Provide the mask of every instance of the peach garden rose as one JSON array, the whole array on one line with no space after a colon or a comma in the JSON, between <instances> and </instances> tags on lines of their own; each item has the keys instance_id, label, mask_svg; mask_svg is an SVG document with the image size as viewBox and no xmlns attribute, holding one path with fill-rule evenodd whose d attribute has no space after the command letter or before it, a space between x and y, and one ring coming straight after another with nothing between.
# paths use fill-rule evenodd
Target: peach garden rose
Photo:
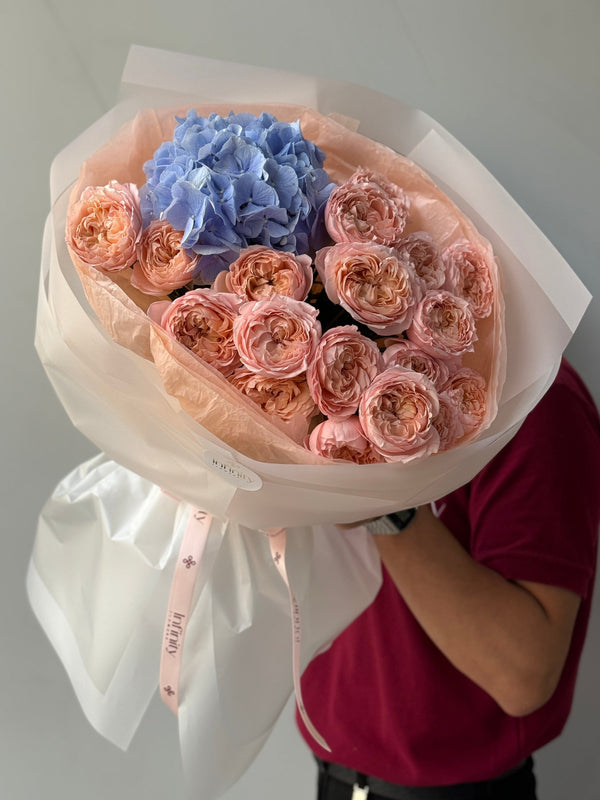
<instances>
[{"instance_id":1,"label":"peach garden rose","mask_svg":"<svg viewBox=\"0 0 600 800\"><path fill-rule=\"evenodd\" d=\"M359 407L359 418L365 435L386 461L408 462L437 452L440 444L439 434L433 423L439 411L438 395L432 382L424 375L398 367L391 367L380 374L363 394Z\"/></svg>"},{"instance_id":2,"label":"peach garden rose","mask_svg":"<svg viewBox=\"0 0 600 800\"><path fill-rule=\"evenodd\" d=\"M427 353L415 343L409 340L402 339L387 346L383 353L383 359L386 367L399 366L418 372L429 378L438 390L446 383L450 375L450 362L435 357Z\"/></svg>"},{"instance_id":3,"label":"peach garden rose","mask_svg":"<svg viewBox=\"0 0 600 800\"><path fill-rule=\"evenodd\" d=\"M310 435L307 446L313 452L328 458L343 460L359 464L368 464L382 462L383 458L375 449L365 436L358 417L353 416L346 419L328 419L316 426Z\"/></svg>"},{"instance_id":4,"label":"peach garden rose","mask_svg":"<svg viewBox=\"0 0 600 800\"><path fill-rule=\"evenodd\" d=\"M444 391L456 406L458 411L458 418L466 433L471 434L480 428L485 416L487 405L487 389L485 379L476 371L465 366L453 373L444 387Z\"/></svg>"},{"instance_id":5,"label":"peach garden rose","mask_svg":"<svg viewBox=\"0 0 600 800\"><path fill-rule=\"evenodd\" d=\"M411 265L400 260L396 251L385 246L372 243L349 243L343 242L322 249L317 253L315 263L328 297L333 303L340 304L353 318L381 335L393 335L401 333L409 327L416 303L422 298L421 290Z\"/></svg>"},{"instance_id":6,"label":"peach garden rose","mask_svg":"<svg viewBox=\"0 0 600 800\"><path fill-rule=\"evenodd\" d=\"M229 270L220 272L213 287L220 290L233 292L245 300L250 301L266 299L275 294L284 295L299 300L305 300L312 286L313 276L311 257L304 255L297 255L263 246L255 245L244 249L233 263L229 265Z\"/></svg>"},{"instance_id":7,"label":"peach garden rose","mask_svg":"<svg viewBox=\"0 0 600 800\"><path fill-rule=\"evenodd\" d=\"M241 364L233 339L233 326L239 310L239 299L233 294L215 292L210 288L191 290L172 302L166 301L153 303L148 310L148 315L185 347L226 376Z\"/></svg>"},{"instance_id":8,"label":"peach garden rose","mask_svg":"<svg viewBox=\"0 0 600 800\"><path fill-rule=\"evenodd\" d=\"M398 243L396 248L401 258L411 264L418 278L422 284L424 292L440 288L444 285L446 278L446 271L443 259L431 235L420 230L405 237Z\"/></svg>"},{"instance_id":9,"label":"peach garden rose","mask_svg":"<svg viewBox=\"0 0 600 800\"><path fill-rule=\"evenodd\" d=\"M137 261L134 265L131 280L132 285L145 294L157 296L164 295L184 286L191 281L197 268L200 256L181 247L182 231L177 231L165 220L153 220L143 232L137 247Z\"/></svg>"},{"instance_id":10,"label":"peach garden rose","mask_svg":"<svg viewBox=\"0 0 600 800\"><path fill-rule=\"evenodd\" d=\"M233 329L233 338L243 364L252 371L275 377L293 377L305 371L312 359L321 335L321 326L317 318L317 310L307 303L280 295L274 295L270 299L243 304L240 309L240 315L235 319Z\"/></svg>"},{"instance_id":11,"label":"peach garden rose","mask_svg":"<svg viewBox=\"0 0 600 800\"><path fill-rule=\"evenodd\" d=\"M142 221L137 187L131 183L121 184L113 180L105 186L87 187L82 193L79 200L71 205L68 212L66 226L66 241L73 254L85 264L107 273L119 271L132 265L137 260L136 247L141 235Z\"/></svg>"},{"instance_id":12,"label":"peach garden rose","mask_svg":"<svg viewBox=\"0 0 600 800\"><path fill-rule=\"evenodd\" d=\"M444 290L440 290L427 293L415 310L411 325L407 331L408 338L428 354L440 358L458 357L473 350L477 337L475 321L467 301Z\"/></svg>"},{"instance_id":13,"label":"peach garden rose","mask_svg":"<svg viewBox=\"0 0 600 800\"><path fill-rule=\"evenodd\" d=\"M262 408L266 413L288 422L298 416L308 420L316 410L315 404L312 398L306 381L303 375L291 377L272 377L251 371L245 368L239 368L229 379L231 384Z\"/></svg>"},{"instance_id":14,"label":"peach garden rose","mask_svg":"<svg viewBox=\"0 0 600 800\"><path fill-rule=\"evenodd\" d=\"M444 251L443 258L446 265L447 279L447 285L450 290L467 301L475 318L485 318L491 314L495 297L495 291L487 258L492 258L491 253L487 255L484 250L465 240L462 240L453 244Z\"/></svg>"},{"instance_id":15,"label":"peach garden rose","mask_svg":"<svg viewBox=\"0 0 600 800\"><path fill-rule=\"evenodd\" d=\"M433 421L433 424L439 434L440 440L439 452L444 452L454 445L465 433L465 429L459 418L459 410L457 404L450 396L447 392L442 392L438 395L439 403L439 411Z\"/></svg>"},{"instance_id":16,"label":"peach garden rose","mask_svg":"<svg viewBox=\"0 0 600 800\"><path fill-rule=\"evenodd\" d=\"M435 387L425 375L398 367L391 367L378 375L362 396L358 410L358 415L365 435L386 461L399 461L406 462L438 452L440 438L433 422L439 411L439 401Z\"/></svg>"},{"instance_id":17,"label":"peach garden rose","mask_svg":"<svg viewBox=\"0 0 600 800\"><path fill-rule=\"evenodd\" d=\"M383 361L376 343L362 335L355 326L340 326L328 330L321 339L307 373L307 379L311 394L322 413L328 417L347 418L356 412L362 394L382 369Z\"/></svg>"},{"instance_id":18,"label":"peach garden rose","mask_svg":"<svg viewBox=\"0 0 600 800\"><path fill-rule=\"evenodd\" d=\"M345 182L333 190L328 199L325 210L325 225L334 242L365 242L369 241L388 246L395 246L401 239L407 220L409 208L409 200L401 188L371 170L359 169Z\"/></svg>"}]
</instances>

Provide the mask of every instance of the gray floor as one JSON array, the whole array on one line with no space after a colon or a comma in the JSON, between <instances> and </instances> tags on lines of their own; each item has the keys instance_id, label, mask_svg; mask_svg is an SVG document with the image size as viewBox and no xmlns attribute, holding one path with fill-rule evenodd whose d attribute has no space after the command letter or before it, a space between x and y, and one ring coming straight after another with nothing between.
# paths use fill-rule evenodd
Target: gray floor
<instances>
[{"instance_id":1,"label":"gray floor","mask_svg":"<svg viewBox=\"0 0 600 800\"><path fill-rule=\"evenodd\" d=\"M49 204L48 169L55 153L113 104L128 45L134 43L351 80L386 92L427 111L459 138L496 176L558 248L594 294L599 294L600 78L600 5L592 0L502 0L372 0L371 4L342 0L311 0L287 5L273 0L242 2L106 0L100 5L78 0L0 0L0 85L2 93L2 183L5 190L1 222L4 292L2 367L2 509L0 711L0 797L7 800L78 800L183 797L175 725L168 712L155 703L127 755L103 741L84 721L63 671L26 605L23 582L38 509L61 476L94 451L67 421L37 361L32 343L41 232ZM562 738L538 756L542 800L572 797L587 800L599 797L600 694L597 683L600 646L600 608L594 619L572 717ZM227 797L301 800L312 796L313 768L287 712L257 763ZM598 361L599 305L594 300L567 353L600 400Z\"/></svg>"}]
</instances>

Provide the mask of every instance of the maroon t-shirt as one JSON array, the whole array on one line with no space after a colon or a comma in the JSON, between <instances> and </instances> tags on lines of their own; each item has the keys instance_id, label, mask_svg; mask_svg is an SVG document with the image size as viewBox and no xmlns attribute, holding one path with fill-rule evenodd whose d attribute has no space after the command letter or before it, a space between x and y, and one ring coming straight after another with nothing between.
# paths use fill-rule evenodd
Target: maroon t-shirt
<instances>
[{"instance_id":1,"label":"maroon t-shirt","mask_svg":"<svg viewBox=\"0 0 600 800\"><path fill-rule=\"evenodd\" d=\"M539 710L520 718L508 716L489 695L456 669L441 653L417 623L385 570L382 586L373 604L336 639L329 650L315 658L303 675L302 689L308 714L333 751L329 754L317 745L298 718L299 730L317 756L390 782L408 785L438 785L485 780L505 772L560 733L570 711L577 669L589 617L596 559L597 535L600 518L600 421L594 404L576 372L564 361L555 382L527 419L514 439L468 484L435 504L441 519L474 558L511 580L526 580L568 588L582 597L568 658L558 687L552 698Z\"/></svg>"}]
</instances>

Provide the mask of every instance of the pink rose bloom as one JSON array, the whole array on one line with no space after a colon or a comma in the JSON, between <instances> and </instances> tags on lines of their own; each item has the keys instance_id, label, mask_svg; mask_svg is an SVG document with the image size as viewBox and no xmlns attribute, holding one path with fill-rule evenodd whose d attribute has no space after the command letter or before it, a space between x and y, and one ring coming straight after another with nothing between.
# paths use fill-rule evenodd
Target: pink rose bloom
<instances>
[{"instance_id":1,"label":"pink rose bloom","mask_svg":"<svg viewBox=\"0 0 600 800\"><path fill-rule=\"evenodd\" d=\"M428 354L440 358L457 357L474 350L474 344L477 340L475 321L467 301L443 290L439 290L427 293L415 310L411 325L407 332L408 338Z\"/></svg>"},{"instance_id":2,"label":"pink rose bloom","mask_svg":"<svg viewBox=\"0 0 600 800\"><path fill-rule=\"evenodd\" d=\"M359 464L368 464L381 462L385 459L376 452L371 444L364 435L358 417L354 416L347 419L328 419L316 426L310 435L307 446L312 452L330 459L348 461Z\"/></svg>"},{"instance_id":3,"label":"pink rose bloom","mask_svg":"<svg viewBox=\"0 0 600 800\"><path fill-rule=\"evenodd\" d=\"M446 392L439 393L439 412L432 422L438 432L440 439L440 443L439 452L444 452L454 445L464 434L464 428L459 418L459 413L457 405Z\"/></svg>"},{"instance_id":4,"label":"pink rose bloom","mask_svg":"<svg viewBox=\"0 0 600 800\"><path fill-rule=\"evenodd\" d=\"M422 295L415 273L410 265L400 260L395 250L373 243L340 243L320 250L316 256L316 266L330 301L342 306L355 319L381 335L394 335L403 332L410 325L415 307Z\"/></svg>"},{"instance_id":5,"label":"pink rose bloom","mask_svg":"<svg viewBox=\"0 0 600 800\"><path fill-rule=\"evenodd\" d=\"M402 260L411 264L418 278L421 282L424 292L440 288L444 285L446 278L445 266L441 255L430 234L423 232L415 232L403 238L399 243L396 248Z\"/></svg>"},{"instance_id":6,"label":"pink rose bloom","mask_svg":"<svg viewBox=\"0 0 600 800\"><path fill-rule=\"evenodd\" d=\"M388 246L395 246L400 240L406 224L409 208L409 200L401 188L370 170L359 169L344 183L333 190L328 199L325 209L325 225L332 239L336 242L374 242Z\"/></svg>"},{"instance_id":7,"label":"pink rose bloom","mask_svg":"<svg viewBox=\"0 0 600 800\"><path fill-rule=\"evenodd\" d=\"M306 255L298 255L273 249L265 246L255 245L242 250L239 256L229 267L229 271L221 272L217 277L214 288L220 290L224 284L226 291L233 292L245 300L254 301L268 298L276 294L287 296L301 301L306 299L313 283L312 259Z\"/></svg>"},{"instance_id":8,"label":"pink rose bloom","mask_svg":"<svg viewBox=\"0 0 600 800\"><path fill-rule=\"evenodd\" d=\"M233 330L234 322L238 315L240 302L236 295L215 292L211 289L205 288L190 291L173 301L158 302L151 305L147 313L156 321L172 336L203 360L226 376L241 364L233 339Z\"/></svg>"},{"instance_id":9,"label":"pink rose bloom","mask_svg":"<svg viewBox=\"0 0 600 800\"><path fill-rule=\"evenodd\" d=\"M301 375L293 377L272 377L241 368L228 379L234 386L259 406L268 414L288 422L295 417L300 416L307 420L311 418L316 410L315 404L312 398L305 378Z\"/></svg>"},{"instance_id":10,"label":"pink rose bloom","mask_svg":"<svg viewBox=\"0 0 600 800\"><path fill-rule=\"evenodd\" d=\"M307 379L311 394L322 413L327 416L339 418L348 417L356 412L362 394L381 370L383 365L382 357L376 343L359 333L355 326L339 326L331 329L324 334L317 347L313 360L308 369Z\"/></svg>"},{"instance_id":11,"label":"pink rose bloom","mask_svg":"<svg viewBox=\"0 0 600 800\"><path fill-rule=\"evenodd\" d=\"M316 347L321 336L321 326L317 319L317 310L307 303L280 295L273 295L270 299L242 304L239 315L234 322L233 335L234 341L244 365L253 372L260 372L273 377L293 377L305 371L313 357Z\"/></svg>"},{"instance_id":12,"label":"pink rose bloom","mask_svg":"<svg viewBox=\"0 0 600 800\"><path fill-rule=\"evenodd\" d=\"M386 347L383 353L384 367L398 366L424 374L434 385L438 391L447 381L450 375L450 369L448 363L430 355L413 342L409 340L400 340Z\"/></svg>"},{"instance_id":13,"label":"pink rose bloom","mask_svg":"<svg viewBox=\"0 0 600 800\"><path fill-rule=\"evenodd\" d=\"M78 201L70 206L67 216L66 231L66 242L76 256L87 265L101 270L106 273L118 271L130 266L137 260L136 247L141 235L142 224L137 187L133 183L121 184L112 180L107 186L86 187Z\"/></svg>"},{"instance_id":14,"label":"pink rose bloom","mask_svg":"<svg viewBox=\"0 0 600 800\"><path fill-rule=\"evenodd\" d=\"M491 314L495 297L495 291L486 254L482 248L478 248L466 240L462 240L448 247L443 255L447 273L447 286L455 294L467 300L475 318L485 318Z\"/></svg>"},{"instance_id":15,"label":"pink rose bloom","mask_svg":"<svg viewBox=\"0 0 600 800\"><path fill-rule=\"evenodd\" d=\"M134 266L131 278L131 284L144 294L158 296L166 294L184 286L192 280L199 261L200 256L181 247L182 231L177 231L165 220L153 220L143 232L137 247L137 261Z\"/></svg>"},{"instance_id":16,"label":"pink rose bloom","mask_svg":"<svg viewBox=\"0 0 600 800\"><path fill-rule=\"evenodd\" d=\"M439 412L439 399L433 384L425 375L398 367L391 367L380 374L363 394L359 407L359 417L365 435L385 460L407 462L437 452L441 440L433 422Z\"/></svg>"},{"instance_id":17,"label":"pink rose bloom","mask_svg":"<svg viewBox=\"0 0 600 800\"><path fill-rule=\"evenodd\" d=\"M485 379L477 372L469 368L464 367L454 372L444 387L444 391L457 408L459 421L464 429L464 433L472 433L480 427L484 419L487 408L487 391Z\"/></svg>"}]
</instances>

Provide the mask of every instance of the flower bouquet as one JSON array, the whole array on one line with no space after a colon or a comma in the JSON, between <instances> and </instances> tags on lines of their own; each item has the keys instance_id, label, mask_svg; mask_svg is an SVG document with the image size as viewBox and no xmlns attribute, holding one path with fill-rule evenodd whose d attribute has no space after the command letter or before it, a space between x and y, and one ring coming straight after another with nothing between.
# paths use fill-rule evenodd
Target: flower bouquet
<instances>
[{"instance_id":1,"label":"flower bouquet","mask_svg":"<svg viewBox=\"0 0 600 800\"><path fill-rule=\"evenodd\" d=\"M311 109L285 109L281 111L296 122L281 121L268 112L199 116L197 108L177 118L172 140L155 143L154 156L143 165L147 183L86 184L116 167L126 138L130 154L149 154L134 132L137 126L149 137L148 115L143 113L86 163L71 196L67 219L67 245L90 300L105 328L124 346L132 347L129 329L134 314L144 326L141 311L147 311L148 345L167 387L173 387L173 362L185 365L184 385L171 391L198 422L238 451L255 458L273 460L271 452L263 453L264 427L273 423L282 429L279 446L291 461L307 461L288 439L305 444L314 454L358 463L407 462L474 440L493 421L504 374L503 306L496 263L490 246L412 161L372 143ZM140 308L126 316L105 301L106 277L118 282ZM218 419L209 411L204 392L210 385L219 401ZM324 143L336 184L322 166L325 154L304 132ZM164 129L174 113L152 110ZM358 159L362 165L344 178L347 165ZM242 396L230 392L226 379Z\"/></svg>"},{"instance_id":2,"label":"flower bouquet","mask_svg":"<svg viewBox=\"0 0 600 800\"><path fill-rule=\"evenodd\" d=\"M102 733L126 747L157 684L161 631L173 571L197 568L180 677L179 719L184 761L192 783L202 783L211 797L236 780L263 743L291 689L290 668L300 668L371 601L379 585L378 561L363 529L342 535L335 525L431 501L467 482L502 448L551 383L561 355L588 302L588 295L553 248L475 160L432 119L359 87L134 48L126 65L121 103L57 158L53 168L53 211L46 228L36 345L57 393L75 424L106 453L67 476L43 512L28 581L31 602L66 666L87 716ZM286 588L278 573L280 556L259 531L287 528L284 575L293 589L292 617L302 613L302 652L292 657L284 629L290 625ZM180 558L194 508L213 515L201 556ZM92 570L96 591L80 611L70 599ZM88 554L100 547L105 558L90 565ZM78 542L67 532L77 520Z\"/></svg>"}]
</instances>

